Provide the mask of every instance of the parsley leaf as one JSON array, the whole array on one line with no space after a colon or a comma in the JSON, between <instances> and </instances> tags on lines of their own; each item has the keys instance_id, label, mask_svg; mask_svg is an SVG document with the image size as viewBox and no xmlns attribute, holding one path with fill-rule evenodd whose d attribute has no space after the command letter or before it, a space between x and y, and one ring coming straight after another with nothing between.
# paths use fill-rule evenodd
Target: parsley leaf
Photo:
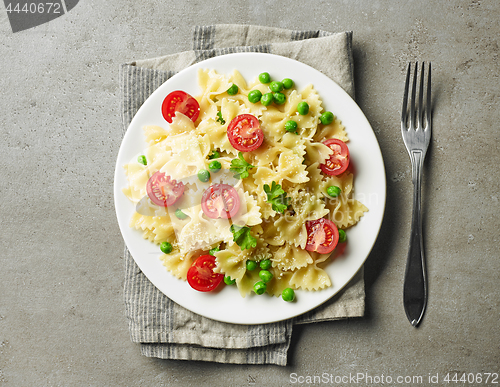
<instances>
[{"instance_id":1,"label":"parsley leaf","mask_svg":"<svg viewBox=\"0 0 500 387\"><path fill-rule=\"evenodd\" d=\"M219 246L215 246L217 247L212 248L209 252L210 255L215 256L215 252L221 251L220 250Z\"/></svg>"},{"instance_id":2,"label":"parsley leaf","mask_svg":"<svg viewBox=\"0 0 500 387\"><path fill-rule=\"evenodd\" d=\"M254 168L254 166L248 163L244 158L242 152L238 152L238 158L231 161L231 165L230 170L234 173L234 178L239 179L243 179L248 177L249 175L249 169Z\"/></svg>"},{"instance_id":3,"label":"parsley leaf","mask_svg":"<svg viewBox=\"0 0 500 387\"><path fill-rule=\"evenodd\" d=\"M221 111L218 111L217 116L216 122L220 122L222 126L223 125L224 125L226 121L223 119Z\"/></svg>"},{"instance_id":4,"label":"parsley leaf","mask_svg":"<svg viewBox=\"0 0 500 387\"><path fill-rule=\"evenodd\" d=\"M250 232L250 228L246 226L242 227L232 224L230 230L233 234L233 241L235 242L240 246L241 250L252 248L255 248L257 244L256 238L252 236Z\"/></svg>"},{"instance_id":5,"label":"parsley leaf","mask_svg":"<svg viewBox=\"0 0 500 387\"><path fill-rule=\"evenodd\" d=\"M264 190L267 195L267 202L272 204L272 209L277 212L282 213L285 211L288 206L291 199L286 197L286 192L282 189L281 185L280 185L273 181L271 187L265 183Z\"/></svg>"}]
</instances>

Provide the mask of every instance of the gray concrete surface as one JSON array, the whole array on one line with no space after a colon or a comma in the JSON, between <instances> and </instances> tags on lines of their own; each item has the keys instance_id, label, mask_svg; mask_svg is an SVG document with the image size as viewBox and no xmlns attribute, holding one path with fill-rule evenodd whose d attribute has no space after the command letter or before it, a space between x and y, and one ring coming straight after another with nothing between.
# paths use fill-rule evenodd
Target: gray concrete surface
<instances>
[{"instance_id":1,"label":"gray concrete surface","mask_svg":"<svg viewBox=\"0 0 500 387\"><path fill-rule=\"evenodd\" d=\"M422 376L422 385L445 385L444 376L483 373L483 383L450 383L454 385L496 385L484 373L500 372L499 286L499 121L499 64L500 4L497 0L345 1L273 1L245 0L193 1L121 0L114 2L83 0L69 13L46 24L13 35L4 9L0 5L0 67L2 71L0 111L0 225L0 386L263 386L312 385L293 381L293 376L364 374L374 377ZM217 23L256 24L294 29L353 30L357 101L374 128L385 159L388 191L387 209L381 234L366 264L367 309L365 318L295 328L288 367L231 365L147 359L129 339L122 298L122 240L115 218L112 191L114 165L120 143L118 71L119 63L190 49L192 26ZM433 64L434 110L434 136L426 165L424 183L424 220L430 291L428 309L421 327L413 329L406 319L402 305L402 283L408 241L412 185L409 160L400 137L399 122L405 67L408 60L431 60ZM438 374L440 383L432 384L428 377Z\"/></svg>"}]
</instances>

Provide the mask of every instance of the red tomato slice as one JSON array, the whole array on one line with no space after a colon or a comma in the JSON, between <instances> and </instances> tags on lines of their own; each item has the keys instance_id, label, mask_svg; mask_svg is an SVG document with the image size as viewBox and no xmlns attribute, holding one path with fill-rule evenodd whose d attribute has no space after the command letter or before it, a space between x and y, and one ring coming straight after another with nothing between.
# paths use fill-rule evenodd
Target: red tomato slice
<instances>
[{"instance_id":1,"label":"red tomato slice","mask_svg":"<svg viewBox=\"0 0 500 387\"><path fill-rule=\"evenodd\" d=\"M240 205L239 196L237 192L232 186L225 184L214 184L205 190L202 196L202 201L201 203L202 209L206 216L212 219L217 219L219 218L228 219L234 216L238 212Z\"/></svg>"},{"instance_id":2,"label":"red tomato slice","mask_svg":"<svg viewBox=\"0 0 500 387\"><path fill-rule=\"evenodd\" d=\"M148 180L146 187L148 196L155 205L166 207L173 205L183 194L185 187L182 182L178 182L162 172L158 171Z\"/></svg>"},{"instance_id":3,"label":"red tomato slice","mask_svg":"<svg viewBox=\"0 0 500 387\"><path fill-rule=\"evenodd\" d=\"M200 107L198 101L186 92L179 90L170 93L164 100L162 106L162 112L163 116L167 122L172 123L172 120L176 113L179 112L185 115L189 118L194 122L195 122L199 115L200 111Z\"/></svg>"},{"instance_id":4,"label":"red tomato slice","mask_svg":"<svg viewBox=\"0 0 500 387\"><path fill-rule=\"evenodd\" d=\"M211 255L202 255L194 261L187 273L187 281L193 289L203 292L207 292L215 289L220 284L224 277L224 275L219 273L214 272L216 265L215 257Z\"/></svg>"},{"instance_id":5,"label":"red tomato slice","mask_svg":"<svg viewBox=\"0 0 500 387\"><path fill-rule=\"evenodd\" d=\"M307 235L307 243L305 249L308 251L317 252L321 254L327 254L333 251L337 245L339 238L338 230L335 224L331 221L322 217L321 219L306 222Z\"/></svg>"},{"instance_id":6,"label":"red tomato slice","mask_svg":"<svg viewBox=\"0 0 500 387\"><path fill-rule=\"evenodd\" d=\"M328 160L325 161L325 164L321 164L320 166L323 172L328 175L338 175L345 171L349 164L349 151L346 143L338 139L329 139L323 142L323 143L333 150L333 153Z\"/></svg>"},{"instance_id":7,"label":"red tomato slice","mask_svg":"<svg viewBox=\"0 0 500 387\"><path fill-rule=\"evenodd\" d=\"M264 139L264 135L257 118L250 114L242 114L233 119L228 126L227 133L228 138L231 144L236 150L244 152L249 152L259 148Z\"/></svg>"}]
</instances>

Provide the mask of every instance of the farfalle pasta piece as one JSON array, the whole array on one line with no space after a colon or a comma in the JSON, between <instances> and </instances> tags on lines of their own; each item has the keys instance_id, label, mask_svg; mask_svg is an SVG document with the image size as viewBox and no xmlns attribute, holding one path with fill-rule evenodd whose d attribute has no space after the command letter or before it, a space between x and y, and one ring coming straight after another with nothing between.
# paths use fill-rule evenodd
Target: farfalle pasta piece
<instances>
[{"instance_id":1,"label":"farfalle pasta piece","mask_svg":"<svg viewBox=\"0 0 500 387\"><path fill-rule=\"evenodd\" d=\"M327 178L323 187L323 193L326 199L325 202L325 206L330 210L328 218L336 224L340 228L344 229L355 225L368 209L367 207L357 200L352 198L353 182L353 174L349 172L346 172L338 176L332 176ZM342 190L339 196L335 198L331 198L326 192L327 186L337 186Z\"/></svg>"},{"instance_id":2,"label":"farfalle pasta piece","mask_svg":"<svg viewBox=\"0 0 500 387\"><path fill-rule=\"evenodd\" d=\"M147 125L143 127L143 130L146 142L150 145L153 145L163 140L167 137L169 133L168 132L165 128L155 125Z\"/></svg>"},{"instance_id":3,"label":"farfalle pasta piece","mask_svg":"<svg viewBox=\"0 0 500 387\"><path fill-rule=\"evenodd\" d=\"M276 166L266 167L259 167L253 175L253 177L258 187L262 187L266 184L271 185L273 181L280 184L285 180L291 183L300 184L309 181L306 170L306 165L302 164L303 159L296 154L292 150L288 150L279 154L278 163Z\"/></svg>"},{"instance_id":4,"label":"farfalle pasta piece","mask_svg":"<svg viewBox=\"0 0 500 387\"><path fill-rule=\"evenodd\" d=\"M321 101L317 92L311 84L309 84L300 92L300 96L301 100L307 102L309 106L309 113L306 115L301 115L297 113L294 118L298 125L300 135L306 138L311 138L315 135L320 116L323 109L321 105Z\"/></svg>"},{"instance_id":5,"label":"farfalle pasta piece","mask_svg":"<svg viewBox=\"0 0 500 387\"><path fill-rule=\"evenodd\" d=\"M304 183L309 181L309 177L307 176L306 167L303 163L303 159L292 151L288 151L282 153L279 158L278 166L276 167L277 179L280 181L286 180L291 183L295 183L297 184Z\"/></svg>"},{"instance_id":6,"label":"farfalle pasta piece","mask_svg":"<svg viewBox=\"0 0 500 387\"><path fill-rule=\"evenodd\" d=\"M337 176L329 176L324 179L325 182L324 187L324 191L322 191L323 195L328 197L326 190L328 186L338 186L341 190L341 196L344 196L345 198L349 198L352 196L353 182L353 174L349 172L345 172Z\"/></svg>"},{"instance_id":7,"label":"farfalle pasta piece","mask_svg":"<svg viewBox=\"0 0 500 387\"><path fill-rule=\"evenodd\" d=\"M147 165L144 165L135 160L130 163L124 165L125 174L128 181L128 186L121 191L134 203L137 203L147 195L146 185L150 177L164 166L171 156L170 152L165 145L165 140L164 140L145 149L144 154L147 160Z\"/></svg>"},{"instance_id":8,"label":"farfalle pasta piece","mask_svg":"<svg viewBox=\"0 0 500 387\"><path fill-rule=\"evenodd\" d=\"M307 236L306 221L311 220L316 220L323 217L329 213L328 209L325 208L324 202L315 196L303 191L298 190L289 192L291 199L291 205L293 209L292 213L286 212L273 223L285 240L287 242L303 249L305 248L307 241Z\"/></svg>"},{"instance_id":9,"label":"farfalle pasta piece","mask_svg":"<svg viewBox=\"0 0 500 387\"><path fill-rule=\"evenodd\" d=\"M309 192L313 195L319 198L323 197L326 193L328 185L328 181L324 180L318 163L313 163L315 164L310 165L306 170L310 179L309 184L305 187L299 187L299 189L307 190Z\"/></svg>"},{"instance_id":10,"label":"farfalle pasta piece","mask_svg":"<svg viewBox=\"0 0 500 387\"><path fill-rule=\"evenodd\" d=\"M308 220L316 220L321 218L328 214L328 209L326 209L323 201L318 197L311 193L301 189L299 186L295 189L291 189L288 194L291 199L291 205L295 214L293 216L299 217L305 221Z\"/></svg>"},{"instance_id":11,"label":"farfalle pasta piece","mask_svg":"<svg viewBox=\"0 0 500 387\"><path fill-rule=\"evenodd\" d=\"M317 252L308 252L311 258L314 262L316 265L325 263L325 262L329 260L330 257L332 257L332 255L331 253L327 254L321 254Z\"/></svg>"},{"instance_id":12,"label":"farfalle pasta piece","mask_svg":"<svg viewBox=\"0 0 500 387\"><path fill-rule=\"evenodd\" d=\"M345 127L337 117L331 124L325 125L319 124L318 129L313 138L314 141L318 142L322 142L326 140L331 138L335 138L343 141L348 143L349 139Z\"/></svg>"},{"instance_id":13,"label":"farfalle pasta piece","mask_svg":"<svg viewBox=\"0 0 500 387\"><path fill-rule=\"evenodd\" d=\"M276 268L271 268L270 270L274 277L267 284L267 288L266 292L272 296L279 297L285 289L294 286L290 282L294 272L288 272L282 271Z\"/></svg>"},{"instance_id":14,"label":"farfalle pasta piece","mask_svg":"<svg viewBox=\"0 0 500 387\"><path fill-rule=\"evenodd\" d=\"M279 158L280 152L284 151L284 147L276 146L277 143L271 143L266 137L262 144L259 148L252 152L251 156L251 164L259 168L261 167L272 168L273 165L277 165Z\"/></svg>"},{"instance_id":15,"label":"farfalle pasta piece","mask_svg":"<svg viewBox=\"0 0 500 387\"><path fill-rule=\"evenodd\" d=\"M262 230L261 237L267 245L276 246L281 246L285 244L285 239L281 233L278 229L275 224L276 219L272 218L264 221L262 225Z\"/></svg>"},{"instance_id":16,"label":"farfalle pasta piece","mask_svg":"<svg viewBox=\"0 0 500 387\"><path fill-rule=\"evenodd\" d=\"M216 262L217 266L215 272L224 274L235 280L241 280L245 274L246 270L246 262L249 256L249 252L242 251L238 245L234 244L234 245L230 247L220 251L215 252L214 255L216 258Z\"/></svg>"},{"instance_id":17,"label":"farfalle pasta piece","mask_svg":"<svg viewBox=\"0 0 500 387\"><path fill-rule=\"evenodd\" d=\"M243 297L252 292L254 284L258 281L260 281L259 270L250 271L246 269L246 263L248 259L258 261L270 255L269 250L266 245L260 237L256 234L257 244L256 248L241 250L237 244L230 242L232 243L227 244L225 249L214 253L216 259L217 267L214 271L227 275L236 281L236 285L240 293Z\"/></svg>"},{"instance_id":18,"label":"farfalle pasta piece","mask_svg":"<svg viewBox=\"0 0 500 387\"><path fill-rule=\"evenodd\" d=\"M168 271L172 273L177 279L187 280L187 273L189 269L193 263L203 252L199 250L195 250L185 253L181 252L175 248L171 253L167 254L163 254L160 259Z\"/></svg>"},{"instance_id":19,"label":"farfalle pasta piece","mask_svg":"<svg viewBox=\"0 0 500 387\"><path fill-rule=\"evenodd\" d=\"M293 271L297 269L301 268L313 263L313 260L307 251L301 248L297 248L297 247L286 242L283 246L275 247L271 247L271 251L273 255L271 259L273 266L283 271Z\"/></svg>"},{"instance_id":20,"label":"farfalle pasta piece","mask_svg":"<svg viewBox=\"0 0 500 387\"><path fill-rule=\"evenodd\" d=\"M198 72L198 84L203 92L200 96L196 97L200 106L200 114L198 119L202 121L206 119L217 117L218 108L216 104L218 100L217 96L223 94L232 85L228 77L224 75L216 73L214 70L200 69Z\"/></svg>"},{"instance_id":21,"label":"farfalle pasta piece","mask_svg":"<svg viewBox=\"0 0 500 387\"><path fill-rule=\"evenodd\" d=\"M217 112L212 116L201 121L196 130L197 133L203 134L207 135L212 145L212 149L219 149L237 157L238 151L232 147L227 136L227 128L232 119L242 114L249 114L250 110L246 106L241 104L238 101L223 99L218 108L223 119L223 123L217 120Z\"/></svg>"},{"instance_id":22,"label":"farfalle pasta piece","mask_svg":"<svg viewBox=\"0 0 500 387\"><path fill-rule=\"evenodd\" d=\"M175 233L172 224L168 215L164 216L151 216L143 215L135 211L130 221L130 227L144 231L143 236L145 238L156 244L168 241L175 241Z\"/></svg>"},{"instance_id":23,"label":"farfalle pasta piece","mask_svg":"<svg viewBox=\"0 0 500 387\"><path fill-rule=\"evenodd\" d=\"M174 179L186 183L199 184L199 180L196 173L201 169L205 169L207 162L206 158L210 152L210 142L208 136L204 135L197 135L193 133L184 133L179 135L170 136L164 141L168 141L171 148L172 149L164 164L159 170Z\"/></svg>"},{"instance_id":24,"label":"farfalle pasta piece","mask_svg":"<svg viewBox=\"0 0 500 387\"><path fill-rule=\"evenodd\" d=\"M181 113L177 112L175 116L172 119L172 124L171 122L167 131L169 136L173 136L178 134L187 133L192 133L195 129L194 122L190 118L185 115Z\"/></svg>"},{"instance_id":25,"label":"farfalle pasta piece","mask_svg":"<svg viewBox=\"0 0 500 387\"><path fill-rule=\"evenodd\" d=\"M240 189L237 189L240 199L240 206L239 210L232 219L232 223L241 226L247 225L248 226L253 226L262 223L262 219L259 206L257 200L248 193Z\"/></svg>"},{"instance_id":26,"label":"farfalle pasta piece","mask_svg":"<svg viewBox=\"0 0 500 387\"><path fill-rule=\"evenodd\" d=\"M138 203L146 194L146 184L150 177L147 167L143 165L136 162L124 165L125 174L126 174L129 185L121 190L128 199L134 203Z\"/></svg>"},{"instance_id":27,"label":"farfalle pasta piece","mask_svg":"<svg viewBox=\"0 0 500 387\"><path fill-rule=\"evenodd\" d=\"M329 199L325 205L331 210L328 218L336 224L338 228L345 229L352 226L356 224L368 209L366 206L357 200L353 199L335 200Z\"/></svg>"},{"instance_id":28,"label":"farfalle pasta piece","mask_svg":"<svg viewBox=\"0 0 500 387\"><path fill-rule=\"evenodd\" d=\"M181 248L181 251L186 252L195 249L202 249L207 250L213 244L221 241L217 226L212 222L206 220L199 216L192 218L177 234L178 243Z\"/></svg>"},{"instance_id":29,"label":"farfalle pasta piece","mask_svg":"<svg viewBox=\"0 0 500 387\"><path fill-rule=\"evenodd\" d=\"M286 96L286 102L281 106L272 104L268 106L266 110L262 112L261 122L263 122L262 129L267 137L271 139L274 142L280 141L282 137L286 134L284 127L286 122L292 119L296 114L296 109L297 105L302 99L300 95L294 90L293 91L285 92Z\"/></svg>"},{"instance_id":30,"label":"farfalle pasta piece","mask_svg":"<svg viewBox=\"0 0 500 387\"><path fill-rule=\"evenodd\" d=\"M236 280L236 285L240 293L243 298L248 294L252 293L254 285L256 282L260 281L259 272L257 269L252 271L246 270L242 278Z\"/></svg>"},{"instance_id":31,"label":"farfalle pasta piece","mask_svg":"<svg viewBox=\"0 0 500 387\"><path fill-rule=\"evenodd\" d=\"M302 289L311 291L314 290L319 290L331 286L331 280L329 276L325 270L319 267L315 264L312 264L305 267L301 268L294 272L290 280L291 285L298 289Z\"/></svg>"},{"instance_id":32,"label":"farfalle pasta piece","mask_svg":"<svg viewBox=\"0 0 500 387\"><path fill-rule=\"evenodd\" d=\"M305 139L292 133L287 133L278 141L276 141L271 138L266 138L261 146L251 154L251 159L254 166L261 167L261 166L266 167L277 166L279 163L279 157L284 152L291 152L297 156L297 161L303 162L303 158L306 153Z\"/></svg>"},{"instance_id":33,"label":"farfalle pasta piece","mask_svg":"<svg viewBox=\"0 0 500 387\"><path fill-rule=\"evenodd\" d=\"M318 142L314 142L309 139L305 139L305 149L306 153L305 158L308 165L317 164L322 164L330 157L333 152L329 147L323 144Z\"/></svg>"},{"instance_id":34,"label":"farfalle pasta piece","mask_svg":"<svg viewBox=\"0 0 500 387\"><path fill-rule=\"evenodd\" d=\"M137 212L135 212L130 219L129 226L138 230L153 230L158 223L162 221L169 222L170 220L168 216L164 218L144 215Z\"/></svg>"}]
</instances>

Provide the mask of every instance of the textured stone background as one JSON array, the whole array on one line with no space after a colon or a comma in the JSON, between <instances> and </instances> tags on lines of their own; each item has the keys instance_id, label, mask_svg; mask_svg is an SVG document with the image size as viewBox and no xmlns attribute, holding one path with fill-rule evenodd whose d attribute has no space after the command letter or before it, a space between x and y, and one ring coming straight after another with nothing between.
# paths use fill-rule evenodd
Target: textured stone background
<instances>
[{"instance_id":1,"label":"textured stone background","mask_svg":"<svg viewBox=\"0 0 500 387\"><path fill-rule=\"evenodd\" d=\"M71 12L46 24L13 35L4 9L0 5L0 93L0 196L0 386L139 386L200 386L291 385L290 374L305 375L364 373L371 375L424 376L439 374L441 381L447 372L500 372L498 275L500 267L499 242L499 66L500 3L496 0L354 1L272 1L246 0L192 1L124 0L114 1L81 0ZM332 31L353 30L357 101L373 126L385 159L388 191L387 208L381 235L366 264L367 308L365 318L295 328L288 367L221 365L198 362L162 361L141 357L138 345L130 343L122 298L122 240L115 218L112 192L114 165L120 143L118 64L190 49L192 26L220 23L258 24L293 29L322 29ZM424 183L424 220L430 291L427 313L419 330L410 327L402 306L402 284L408 242L412 192L410 162L400 136L399 121L406 62L419 59L433 61L434 134L426 165Z\"/></svg>"}]
</instances>

